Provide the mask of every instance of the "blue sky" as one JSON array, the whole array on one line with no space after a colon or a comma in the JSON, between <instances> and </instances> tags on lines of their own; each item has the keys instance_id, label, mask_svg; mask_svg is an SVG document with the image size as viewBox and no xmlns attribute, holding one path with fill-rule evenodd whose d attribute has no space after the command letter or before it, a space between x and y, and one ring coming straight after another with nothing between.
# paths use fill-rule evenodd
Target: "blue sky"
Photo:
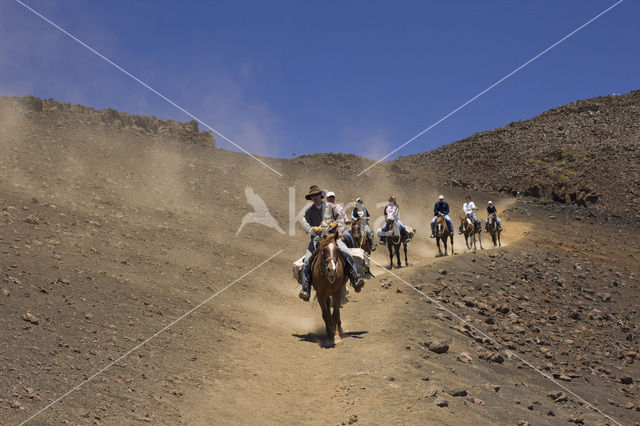
<instances>
[{"instance_id":1,"label":"blue sky","mask_svg":"<svg viewBox=\"0 0 640 426\"><path fill-rule=\"evenodd\" d=\"M179 1L71 1L23 0L31 6L253 153L282 157L315 152L350 152L376 159L408 139L609 6L614 0L538 1L463 1L441 2L413 1ZM529 118L555 106L585 98L640 89L640 1L628 0L394 155L404 155L429 150L481 131ZM131 113L183 120L190 119L13 1L0 2L0 95L32 95L88 105L100 109L110 107ZM235 148L218 138L219 147Z\"/></svg>"}]
</instances>

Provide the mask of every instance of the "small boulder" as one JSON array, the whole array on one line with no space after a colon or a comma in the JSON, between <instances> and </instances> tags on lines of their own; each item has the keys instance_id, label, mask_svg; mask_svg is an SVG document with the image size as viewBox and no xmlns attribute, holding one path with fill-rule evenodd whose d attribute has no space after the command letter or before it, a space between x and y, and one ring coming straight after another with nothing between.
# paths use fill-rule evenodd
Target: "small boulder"
<instances>
[{"instance_id":1,"label":"small boulder","mask_svg":"<svg viewBox=\"0 0 640 426\"><path fill-rule=\"evenodd\" d=\"M446 407L450 404L449 403L446 399L441 398L437 398L435 402L435 404L439 407Z\"/></svg>"},{"instance_id":2,"label":"small boulder","mask_svg":"<svg viewBox=\"0 0 640 426\"><path fill-rule=\"evenodd\" d=\"M28 312L22 316L22 318L23 320L31 323L31 324L38 325L39 323L39 321L37 317L32 314Z\"/></svg>"},{"instance_id":3,"label":"small boulder","mask_svg":"<svg viewBox=\"0 0 640 426\"><path fill-rule=\"evenodd\" d=\"M447 341L443 340L438 340L433 342L432 342L428 345L428 349L433 352L439 354L446 353L449 349L449 344Z\"/></svg>"},{"instance_id":4,"label":"small boulder","mask_svg":"<svg viewBox=\"0 0 640 426\"><path fill-rule=\"evenodd\" d=\"M463 352L459 354L458 353L457 360L463 363L472 363L472 358L467 352Z\"/></svg>"}]
</instances>

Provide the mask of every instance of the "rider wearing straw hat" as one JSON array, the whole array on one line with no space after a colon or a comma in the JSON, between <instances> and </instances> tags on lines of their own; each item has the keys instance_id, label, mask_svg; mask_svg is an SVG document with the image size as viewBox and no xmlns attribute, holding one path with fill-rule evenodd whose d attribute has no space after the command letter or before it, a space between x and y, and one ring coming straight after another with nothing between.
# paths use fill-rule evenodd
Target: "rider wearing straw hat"
<instances>
[{"instance_id":1,"label":"rider wearing straw hat","mask_svg":"<svg viewBox=\"0 0 640 426\"><path fill-rule=\"evenodd\" d=\"M302 286L299 296L303 300L308 301L310 297L311 285L311 260L316 252L317 246L321 239L323 234L336 227L340 229L344 229L344 221L334 203L321 201L325 196L325 192L320 190L316 185L312 185L305 199L310 200L314 203L306 210L304 215L301 219L301 223L305 231L310 237L310 241L304 259ZM351 284L354 288L358 293L364 285L364 281L358 274L355 263L348 249L342 240L337 239L337 243L345 261L345 268L350 278Z\"/></svg>"}]
</instances>

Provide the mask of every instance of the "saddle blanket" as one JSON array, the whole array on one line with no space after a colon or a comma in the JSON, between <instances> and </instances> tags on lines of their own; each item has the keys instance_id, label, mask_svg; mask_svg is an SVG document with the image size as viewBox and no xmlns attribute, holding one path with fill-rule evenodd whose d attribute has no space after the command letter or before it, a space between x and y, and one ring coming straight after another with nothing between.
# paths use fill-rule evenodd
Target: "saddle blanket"
<instances>
[{"instance_id":1,"label":"saddle blanket","mask_svg":"<svg viewBox=\"0 0 640 426\"><path fill-rule=\"evenodd\" d=\"M370 261L369 256L363 249L359 248L349 248L350 253L354 260L358 272L361 276L365 271L369 270ZM304 256L299 259L293 262L292 269L293 279L297 281L300 285L302 281L302 272L304 261Z\"/></svg>"}]
</instances>

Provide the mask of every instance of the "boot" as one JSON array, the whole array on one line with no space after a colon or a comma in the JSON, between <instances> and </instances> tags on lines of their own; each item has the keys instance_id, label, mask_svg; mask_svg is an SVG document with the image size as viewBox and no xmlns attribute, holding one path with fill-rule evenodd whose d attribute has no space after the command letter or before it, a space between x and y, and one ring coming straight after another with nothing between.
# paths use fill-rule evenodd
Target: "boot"
<instances>
[{"instance_id":1,"label":"boot","mask_svg":"<svg viewBox=\"0 0 640 426\"><path fill-rule=\"evenodd\" d=\"M302 278L302 288L300 292L299 291L299 296L302 300L306 301L310 301L311 286L310 281L310 261L304 269L303 267Z\"/></svg>"},{"instance_id":2,"label":"boot","mask_svg":"<svg viewBox=\"0 0 640 426\"><path fill-rule=\"evenodd\" d=\"M435 238L434 229L435 225L432 224L431 227L431 232L432 230L430 237L431 238Z\"/></svg>"},{"instance_id":3,"label":"boot","mask_svg":"<svg viewBox=\"0 0 640 426\"><path fill-rule=\"evenodd\" d=\"M363 278L359 276L357 271L356 266L352 259L350 259L345 256L349 276L351 285L358 294L360 292L365 283Z\"/></svg>"},{"instance_id":4,"label":"boot","mask_svg":"<svg viewBox=\"0 0 640 426\"><path fill-rule=\"evenodd\" d=\"M373 242L372 238L368 237L366 237L369 244L369 247L370 245L372 251L375 251L377 247L373 243Z\"/></svg>"}]
</instances>

